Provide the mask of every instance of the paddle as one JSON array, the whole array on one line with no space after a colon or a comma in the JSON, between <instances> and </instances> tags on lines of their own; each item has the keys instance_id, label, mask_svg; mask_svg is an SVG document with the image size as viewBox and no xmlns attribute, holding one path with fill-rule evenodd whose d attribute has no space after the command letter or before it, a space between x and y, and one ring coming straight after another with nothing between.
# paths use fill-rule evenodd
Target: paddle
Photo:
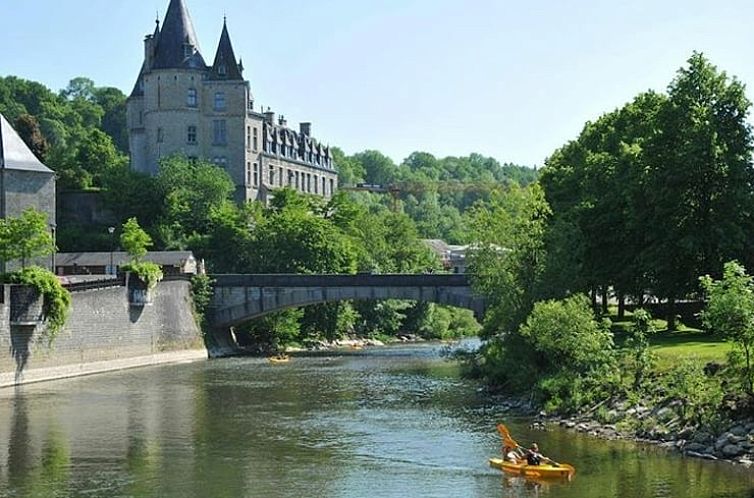
<instances>
[{"instance_id":1,"label":"paddle","mask_svg":"<svg viewBox=\"0 0 754 498\"><path fill-rule=\"evenodd\" d=\"M514 448L519 448L527 452L527 450L518 444L511 436L509 431L505 425L501 423L497 425L497 429L503 439L504 445ZM543 455L543 458L551 463L554 467L560 467L561 464Z\"/></svg>"}]
</instances>

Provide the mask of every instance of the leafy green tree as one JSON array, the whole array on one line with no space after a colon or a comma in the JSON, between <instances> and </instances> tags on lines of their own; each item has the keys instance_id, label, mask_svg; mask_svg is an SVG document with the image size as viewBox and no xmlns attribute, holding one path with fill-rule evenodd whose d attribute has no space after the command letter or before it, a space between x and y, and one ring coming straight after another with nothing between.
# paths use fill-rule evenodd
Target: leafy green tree
<instances>
[{"instance_id":1,"label":"leafy green tree","mask_svg":"<svg viewBox=\"0 0 754 498\"><path fill-rule=\"evenodd\" d=\"M744 365L740 377L747 393L754 397L754 369L752 356L754 352L754 282L742 265L735 261L731 261L724 264L723 276L721 280L714 280L709 274L700 278L701 285L707 294L708 300L702 315L705 326L729 340L744 354Z\"/></svg>"},{"instance_id":2,"label":"leafy green tree","mask_svg":"<svg viewBox=\"0 0 754 498\"><path fill-rule=\"evenodd\" d=\"M697 275L716 272L724 262L751 254L752 206L754 187L754 170L751 163L752 141L751 127L746 118L751 105L742 83L720 71L700 53L694 53L668 88L669 100L657 115L657 125L662 132L651 136L644 149L648 170L646 230L650 236L647 244L646 259L652 262L651 272L658 294L670 300L669 328L674 328L675 312L672 305L674 300L697 289Z\"/></svg>"},{"instance_id":3,"label":"leafy green tree","mask_svg":"<svg viewBox=\"0 0 754 498\"><path fill-rule=\"evenodd\" d=\"M147 254L148 250L153 244L151 237L141 228L136 218L131 218L123 224L120 239L120 244L131 257L137 262Z\"/></svg>"},{"instance_id":4,"label":"leafy green tree","mask_svg":"<svg viewBox=\"0 0 754 498\"><path fill-rule=\"evenodd\" d=\"M28 207L18 218L0 219L0 222L7 223L7 228L1 231L9 236L5 241L10 247L0 252L10 256L10 259L21 259L22 267L26 267L26 262L32 258L51 254L55 249L46 214Z\"/></svg>"}]
</instances>

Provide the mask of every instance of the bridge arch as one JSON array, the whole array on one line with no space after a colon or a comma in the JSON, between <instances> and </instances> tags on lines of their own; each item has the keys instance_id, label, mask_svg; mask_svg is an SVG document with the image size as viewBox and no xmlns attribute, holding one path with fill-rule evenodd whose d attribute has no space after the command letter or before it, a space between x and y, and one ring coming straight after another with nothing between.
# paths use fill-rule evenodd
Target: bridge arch
<instances>
[{"instance_id":1,"label":"bridge arch","mask_svg":"<svg viewBox=\"0 0 754 498\"><path fill-rule=\"evenodd\" d=\"M210 326L218 328L231 327L276 311L322 303L347 300L369 300L396 299L431 302L472 310L477 318L481 319L486 308L484 299L473 294L467 274L429 274L411 275L407 274L351 275L298 275L213 275L215 291L208 316Z\"/></svg>"}]
</instances>

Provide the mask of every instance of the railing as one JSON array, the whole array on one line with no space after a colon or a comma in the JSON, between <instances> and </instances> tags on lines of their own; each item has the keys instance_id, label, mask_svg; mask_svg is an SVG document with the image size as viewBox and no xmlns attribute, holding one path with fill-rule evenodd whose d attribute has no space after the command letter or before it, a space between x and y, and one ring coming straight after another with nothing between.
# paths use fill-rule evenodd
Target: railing
<instances>
[{"instance_id":1,"label":"railing","mask_svg":"<svg viewBox=\"0 0 754 498\"><path fill-rule=\"evenodd\" d=\"M360 287L419 287L424 286L447 287L465 287L470 285L468 274L361 274L223 274L211 275L215 287Z\"/></svg>"}]
</instances>

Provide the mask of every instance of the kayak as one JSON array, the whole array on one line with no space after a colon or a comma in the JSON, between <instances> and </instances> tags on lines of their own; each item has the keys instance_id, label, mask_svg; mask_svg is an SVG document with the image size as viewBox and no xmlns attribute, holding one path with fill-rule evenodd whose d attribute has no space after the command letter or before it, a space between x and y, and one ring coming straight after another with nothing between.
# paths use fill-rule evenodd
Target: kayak
<instances>
[{"instance_id":1,"label":"kayak","mask_svg":"<svg viewBox=\"0 0 754 498\"><path fill-rule=\"evenodd\" d=\"M288 363L290 359L290 357L286 355L287 356L279 356L269 357L267 358L269 362L273 364L277 364Z\"/></svg>"},{"instance_id":2,"label":"kayak","mask_svg":"<svg viewBox=\"0 0 754 498\"><path fill-rule=\"evenodd\" d=\"M510 462L506 462L499 458L491 458L489 461L490 466L512 474L534 478L571 478L575 472L575 468L568 464L561 463L557 466L549 464L534 465L522 464L517 464Z\"/></svg>"}]
</instances>

